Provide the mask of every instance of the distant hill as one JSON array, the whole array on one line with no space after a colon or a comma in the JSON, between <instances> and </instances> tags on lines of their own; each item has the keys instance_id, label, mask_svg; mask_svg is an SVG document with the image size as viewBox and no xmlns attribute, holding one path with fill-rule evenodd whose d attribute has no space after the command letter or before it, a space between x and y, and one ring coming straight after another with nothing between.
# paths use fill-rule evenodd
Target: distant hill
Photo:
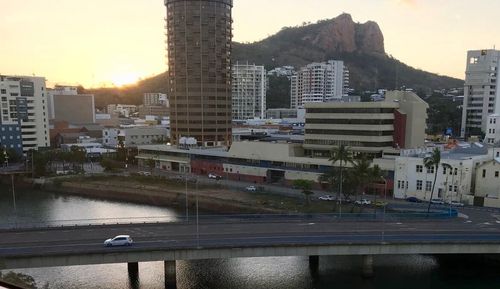
<instances>
[{"instance_id":1,"label":"distant hill","mask_svg":"<svg viewBox=\"0 0 500 289\"><path fill-rule=\"evenodd\" d=\"M349 14L342 14L336 18L298 27L286 27L276 34L258 42L248 44L234 43L232 56L234 61L249 62L261 65L265 65L268 70L278 66L291 65L297 68L313 62L332 60L344 60L350 71L350 83L352 88L359 90L373 90L379 88L385 88L392 89L403 86L410 87L416 90L428 90L442 88L463 87L463 80L438 75L413 68L386 54L384 44L384 36L377 23L370 21L363 24L355 23Z\"/></svg>"},{"instance_id":2,"label":"distant hill","mask_svg":"<svg viewBox=\"0 0 500 289\"><path fill-rule=\"evenodd\" d=\"M276 34L261 41L250 43L233 43L232 57L234 62L247 62L265 66L269 70L279 66L290 65L299 68L309 63L334 59L339 60L344 60L350 71L350 86L358 91L373 90L380 88L392 89L404 86L417 90L429 92L435 89L460 87L464 84L463 80L435 74L413 68L388 55L385 51L384 36L377 23L370 21L363 24L355 23L349 14L342 14L336 18L298 27L286 27ZM159 75L141 81L136 85L120 88L111 88L89 89L84 92L96 94L96 107L102 107L110 103L141 104L142 94L148 92L160 92L167 93L168 89L167 72ZM278 96L268 95L268 100L272 103L283 103L281 99L275 100ZM282 82L276 83L271 81L270 86L286 87ZM279 98L283 98L284 92L279 92Z\"/></svg>"}]
</instances>

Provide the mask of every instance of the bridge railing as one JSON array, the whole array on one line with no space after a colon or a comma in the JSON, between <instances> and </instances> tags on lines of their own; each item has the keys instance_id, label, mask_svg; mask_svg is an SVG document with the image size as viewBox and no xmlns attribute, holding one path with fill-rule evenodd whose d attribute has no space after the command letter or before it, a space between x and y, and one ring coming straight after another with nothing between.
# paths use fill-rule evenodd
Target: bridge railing
<instances>
[{"instance_id":1,"label":"bridge railing","mask_svg":"<svg viewBox=\"0 0 500 289\"><path fill-rule=\"evenodd\" d=\"M341 213L319 214L251 214L199 215L197 220L201 223L217 223L272 222L346 222L384 222L416 220L444 220L458 217L458 213L456 209L429 212L389 212L379 211L371 213ZM89 226L112 225L146 224L169 223L178 223L195 222L198 216L193 215L189 216L166 216L144 217L110 218L81 219L63 220L53 220L40 222L36 222L19 220L10 220L0 224L0 229L25 229L66 227Z\"/></svg>"}]
</instances>

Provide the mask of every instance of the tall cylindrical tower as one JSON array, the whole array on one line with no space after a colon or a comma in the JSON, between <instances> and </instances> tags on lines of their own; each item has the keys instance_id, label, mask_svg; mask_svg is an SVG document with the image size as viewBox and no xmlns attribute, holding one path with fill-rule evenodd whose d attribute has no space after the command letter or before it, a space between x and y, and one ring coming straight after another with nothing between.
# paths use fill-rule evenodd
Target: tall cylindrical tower
<instances>
[{"instance_id":1,"label":"tall cylindrical tower","mask_svg":"<svg viewBox=\"0 0 500 289\"><path fill-rule=\"evenodd\" d=\"M231 12L234 0L164 0L167 8L167 36L170 94L171 142L179 145L181 138L195 138L199 146L207 147L216 146L230 146L231 142L232 117L231 100L231 62L232 20Z\"/></svg>"}]
</instances>

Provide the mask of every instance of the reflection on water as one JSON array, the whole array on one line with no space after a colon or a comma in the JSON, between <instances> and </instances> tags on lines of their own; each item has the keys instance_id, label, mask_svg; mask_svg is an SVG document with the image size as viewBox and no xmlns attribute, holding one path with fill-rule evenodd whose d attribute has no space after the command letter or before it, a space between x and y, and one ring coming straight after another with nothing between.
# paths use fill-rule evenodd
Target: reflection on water
<instances>
[{"instance_id":1,"label":"reflection on water","mask_svg":"<svg viewBox=\"0 0 500 289\"><path fill-rule=\"evenodd\" d=\"M377 256L374 261L375 277L371 279L361 278L361 259L357 257L321 257L318 271L311 271L307 257L261 258L192 261L179 261L177 268L178 289L202 289L206 288L223 289L386 289L482 289L499 288L500 280L499 267L470 262L459 258L440 262L431 256ZM16 194L18 218L25 222L86 219L101 219L123 217L167 216L174 219L177 215L176 211L166 208L90 199L35 191L21 191ZM128 278L127 264L64 267L20 270L15 271L33 276L39 285L49 284L48 288L61 289L107 289L138 288L143 289L164 288L164 273L163 262L140 263L138 284ZM14 209L10 190L0 186L0 220L13 220Z\"/></svg>"}]
</instances>

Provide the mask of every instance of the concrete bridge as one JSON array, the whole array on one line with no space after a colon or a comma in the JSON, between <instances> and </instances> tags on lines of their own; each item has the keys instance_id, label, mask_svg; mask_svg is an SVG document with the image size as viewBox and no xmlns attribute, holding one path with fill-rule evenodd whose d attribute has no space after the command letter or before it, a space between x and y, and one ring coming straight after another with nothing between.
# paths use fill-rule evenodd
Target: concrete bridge
<instances>
[{"instance_id":1,"label":"concrete bridge","mask_svg":"<svg viewBox=\"0 0 500 289\"><path fill-rule=\"evenodd\" d=\"M137 275L139 271L139 262L165 261L165 281L167 288L175 288L176 260L191 260L283 256L310 256L310 266L318 266L319 256L362 256L364 265L363 272L366 276L373 274L373 257L379 255L438 254L500 254L500 224L483 227L472 226L462 219L434 221L376 222L364 221L360 222L319 219L284 219L265 221L221 220L211 219L198 226L194 223L141 224L65 227L59 228L0 230L0 269L30 268L117 263L128 263L129 274ZM107 248L103 246L104 239L121 234L130 234L134 239L134 245L130 247L119 247Z\"/></svg>"}]
</instances>

